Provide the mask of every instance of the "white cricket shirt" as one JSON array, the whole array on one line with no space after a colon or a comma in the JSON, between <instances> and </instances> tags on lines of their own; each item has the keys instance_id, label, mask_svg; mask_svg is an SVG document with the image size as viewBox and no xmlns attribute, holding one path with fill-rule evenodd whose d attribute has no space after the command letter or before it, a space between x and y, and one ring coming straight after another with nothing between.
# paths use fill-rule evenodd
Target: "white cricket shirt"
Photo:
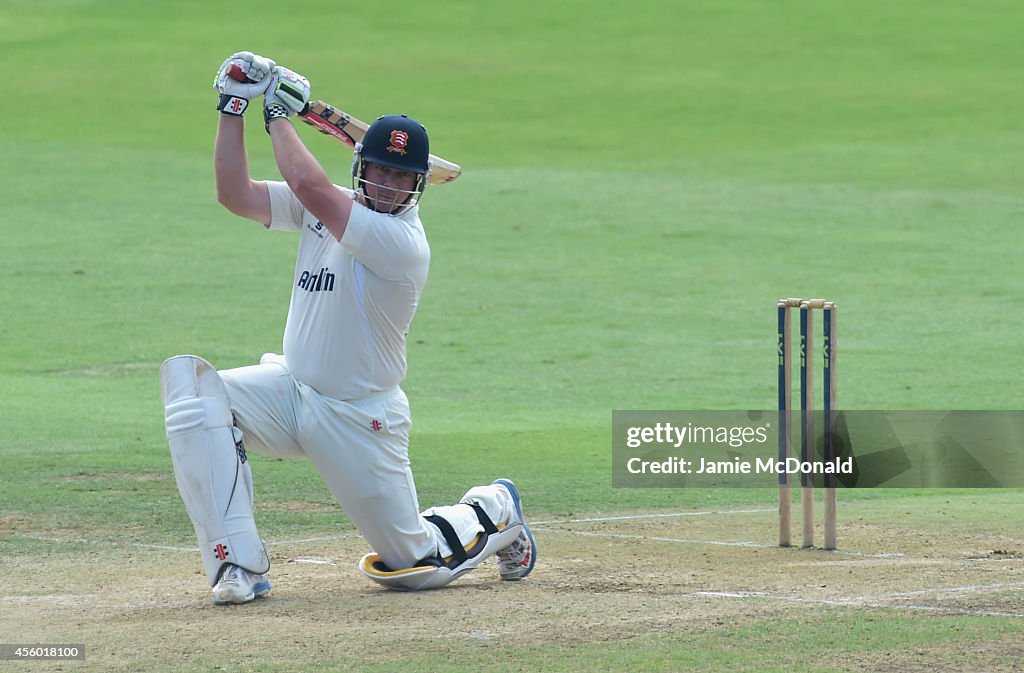
<instances>
[{"instance_id":1,"label":"white cricket shirt","mask_svg":"<svg viewBox=\"0 0 1024 673\"><path fill-rule=\"evenodd\" d=\"M406 336L429 272L430 251L416 206L397 216L380 214L354 202L348 225L340 243L301 203L284 182L268 182L272 213L270 229L299 231L300 237L291 298L283 342L284 357L293 376L321 393L344 401L395 388L406 376ZM352 190L337 187L351 197Z\"/></svg>"}]
</instances>

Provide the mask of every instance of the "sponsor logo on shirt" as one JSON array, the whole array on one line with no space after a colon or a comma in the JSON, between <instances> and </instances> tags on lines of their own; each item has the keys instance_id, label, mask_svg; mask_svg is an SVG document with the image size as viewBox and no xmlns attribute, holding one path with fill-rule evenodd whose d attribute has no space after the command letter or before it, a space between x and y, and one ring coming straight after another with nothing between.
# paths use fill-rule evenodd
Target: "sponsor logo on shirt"
<instances>
[{"instance_id":1,"label":"sponsor logo on shirt","mask_svg":"<svg viewBox=\"0 0 1024 673\"><path fill-rule=\"evenodd\" d=\"M318 238L322 239L325 237L323 232L324 226L321 222L317 221L314 225L306 224L307 229L314 233Z\"/></svg>"},{"instance_id":2,"label":"sponsor logo on shirt","mask_svg":"<svg viewBox=\"0 0 1024 673\"><path fill-rule=\"evenodd\" d=\"M325 267L314 273L307 270L303 271L297 283L297 286L309 292L334 291L335 278L335 274L331 273Z\"/></svg>"}]
</instances>

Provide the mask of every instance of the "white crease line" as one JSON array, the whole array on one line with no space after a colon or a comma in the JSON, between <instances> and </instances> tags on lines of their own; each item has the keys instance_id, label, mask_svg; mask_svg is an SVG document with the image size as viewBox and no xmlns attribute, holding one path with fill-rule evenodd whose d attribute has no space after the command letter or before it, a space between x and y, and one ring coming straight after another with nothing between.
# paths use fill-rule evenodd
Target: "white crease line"
<instances>
[{"instance_id":1,"label":"white crease line","mask_svg":"<svg viewBox=\"0 0 1024 673\"><path fill-rule=\"evenodd\" d=\"M936 606L930 606L885 602L881 599L897 599L905 596L950 593L976 593L1001 590L1007 588L1024 588L1024 583L1003 583L991 585L975 585L951 588L940 588L909 592L897 592L875 596L868 596L827 599L814 599L788 595L772 594L763 592L705 591L696 591L691 595L726 598L756 598L785 602L848 607L858 606L882 609L939 612L963 615L1024 618L1024 613Z\"/></svg>"},{"instance_id":2,"label":"white crease line","mask_svg":"<svg viewBox=\"0 0 1024 673\"><path fill-rule=\"evenodd\" d=\"M651 541L656 541L693 544L699 544L729 546L752 547L767 547L767 545L760 544L752 542L733 542L709 540L701 540L674 538L628 534L606 533L590 531L579 531L555 529L541 529L545 532L551 532L568 533L582 536ZM538 530L531 526L534 531Z\"/></svg>"},{"instance_id":3,"label":"white crease line","mask_svg":"<svg viewBox=\"0 0 1024 673\"><path fill-rule=\"evenodd\" d=\"M307 538L287 540L269 541L266 544L271 547L310 543L311 542L319 542L339 540L355 537L354 534L348 534L343 533L334 535L311 537Z\"/></svg>"},{"instance_id":4,"label":"white crease line","mask_svg":"<svg viewBox=\"0 0 1024 673\"><path fill-rule=\"evenodd\" d=\"M948 614L954 614L968 616L999 617L1003 617L1024 618L1024 613L1017 613L997 611L981 610L975 610L956 608L951 608L932 606L907 605L875 603L864 603L863 606L878 609L904 610L919 611L936 611Z\"/></svg>"},{"instance_id":5,"label":"white crease line","mask_svg":"<svg viewBox=\"0 0 1024 673\"><path fill-rule=\"evenodd\" d=\"M580 518L528 522L531 526L543 525L599 522L622 521L648 519L716 515L777 512L776 508L764 509L722 510L695 511L691 512L656 513L615 516Z\"/></svg>"},{"instance_id":6,"label":"white crease line","mask_svg":"<svg viewBox=\"0 0 1024 673\"><path fill-rule=\"evenodd\" d=\"M701 516L775 512L775 508L765 509L709 510L687 512L653 513L630 515L551 520L547 521L529 521L531 527L557 524L588 523ZM98 545L120 545L146 549L194 553L199 551L197 547L184 547L143 543L133 543L117 541L93 540L78 538L63 538L15 534L19 537L38 541L64 543L78 543ZM341 534L286 540L270 541L266 544L271 547L331 541L355 537L354 534ZM736 546L760 546L753 543L729 543L703 542L707 544L724 544ZM698 544L702 541L666 539L662 541L686 542Z\"/></svg>"},{"instance_id":7,"label":"white crease line","mask_svg":"<svg viewBox=\"0 0 1024 673\"><path fill-rule=\"evenodd\" d=\"M1010 583L1001 583L986 585L969 585L960 587L942 588L934 588L912 591L898 592L873 596L865 596L857 598L856 600L875 600L899 598L934 594L977 593L993 591L1001 591L1007 589L1024 589L1024 582L1014 582Z\"/></svg>"},{"instance_id":8,"label":"white crease line","mask_svg":"<svg viewBox=\"0 0 1024 673\"><path fill-rule=\"evenodd\" d=\"M726 541L676 538L612 533L593 531L584 531L549 528L542 528L545 522L531 522L531 527L536 531L567 533L584 536L655 541L699 545L722 546L774 549L776 545L764 544L747 541ZM79 543L97 545L118 545L144 549L152 549L188 553L198 553L198 547L184 547L131 542L92 540L81 538L64 538L37 536L17 535L22 538L40 541L62 543ZM547 522L560 524L623 520L633 520L641 518L665 518L670 517L776 511L774 510L727 510L725 511L687 512L667 514L632 515L623 517L609 517ZM287 540L267 541L268 546L272 548L316 542L325 542L353 538L354 534L342 533L340 534ZM877 558L905 558L902 553L880 553L874 554L840 550L833 550L826 553L838 555Z\"/></svg>"},{"instance_id":9,"label":"white crease line","mask_svg":"<svg viewBox=\"0 0 1024 673\"><path fill-rule=\"evenodd\" d=\"M836 549L837 550L830 550L830 553L841 555L856 557L887 559L906 559L906 554L899 552L880 552L876 553L860 552Z\"/></svg>"},{"instance_id":10,"label":"white crease line","mask_svg":"<svg viewBox=\"0 0 1024 673\"><path fill-rule=\"evenodd\" d=\"M747 541L726 541L699 539L671 538L667 537L629 534L610 533L595 531L582 531L551 528L540 528L544 532L566 533L583 536L667 542L699 545L744 547L751 548L778 549L776 545L765 544ZM902 559L906 556L902 553L890 552L876 554L839 550L831 550L813 549L807 551L820 551L832 555L893 559ZM534 525L530 525L534 531L539 529Z\"/></svg>"},{"instance_id":11,"label":"white crease line","mask_svg":"<svg viewBox=\"0 0 1024 673\"><path fill-rule=\"evenodd\" d=\"M51 537L16 534L11 537L15 537L44 542L69 543L76 543L96 545L118 545L135 547L139 548L181 552L199 552L198 547L181 547L173 546L131 542L100 540L94 540L81 538Z\"/></svg>"},{"instance_id":12,"label":"white crease line","mask_svg":"<svg viewBox=\"0 0 1024 673\"><path fill-rule=\"evenodd\" d=\"M195 553L199 551L198 547L185 547L144 543L109 540L94 540L82 538L52 537L15 534L14 537L43 542L66 543L75 543L110 546L127 546L136 548L180 552ZM270 541L266 542L269 547L285 546L316 542L338 540L354 537L349 534L340 534L338 535L313 537L301 539Z\"/></svg>"},{"instance_id":13,"label":"white crease line","mask_svg":"<svg viewBox=\"0 0 1024 673\"><path fill-rule=\"evenodd\" d=\"M38 595L24 595L4 596L0 597L0 602L8 604L45 603L72 604L71 605L83 603L82 599L86 598L93 599L99 598L100 594L60 594Z\"/></svg>"}]
</instances>

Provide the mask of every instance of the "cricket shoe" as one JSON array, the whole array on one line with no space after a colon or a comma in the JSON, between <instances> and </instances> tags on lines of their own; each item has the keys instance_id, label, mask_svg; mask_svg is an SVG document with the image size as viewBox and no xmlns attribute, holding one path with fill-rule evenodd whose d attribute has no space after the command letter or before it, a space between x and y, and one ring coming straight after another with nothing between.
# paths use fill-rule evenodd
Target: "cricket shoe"
<instances>
[{"instance_id":1,"label":"cricket shoe","mask_svg":"<svg viewBox=\"0 0 1024 673\"><path fill-rule=\"evenodd\" d=\"M219 605L247 603L258 597L266 596L271 590L271 585L266 574L258 574L250 572L233 564L227 564L217 583L212 589L214 605Z\"/></svg>"},{"instance_id":2,"label":"cricket shoe","mask_svg":"<svg viewBox=\"0 0 1024 673\"><path fill-rule=\"evenodd\" d=\"M499 573L502 580L511 581L519 580L529 575L535 566L537 555L537 547L533 536L525 522L520 495L512 480L502 478L495 480L492 484L504 486L512 497L518 519L522 526L519 536L508 546L496 552L498 560Z\"/></svg>"}]
</instances>

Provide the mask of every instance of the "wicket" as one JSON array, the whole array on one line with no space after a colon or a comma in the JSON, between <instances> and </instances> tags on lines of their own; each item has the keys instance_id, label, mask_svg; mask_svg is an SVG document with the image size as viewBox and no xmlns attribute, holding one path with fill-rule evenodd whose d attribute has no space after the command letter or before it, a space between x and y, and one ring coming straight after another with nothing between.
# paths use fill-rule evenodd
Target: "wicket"
<instances>
[{"instance_id":1,"label":"wicket","mask_svg":"<svg viewBox=\"0 0 1024 673\"><path fill-rule=\"evenodd\" d=\"M835 449L832 436L835 423L836 385L836 303L823 299L786 298L778 301L778 460L785 464L792 454L792 397L790 368L791 356L791 331L790 308L800 308L800 355L801 461L811 461L814 457L814 426L813 401L814 385L813 310L823 310L823 384L824 460L830 461L835 459ZM801 474L802 546L806 548L813 547L814 529L814 496L812 474ZM779 471L779 545L783 547L791 546L791 482L789 473ZM836 475L824 474L825 550L836 550Z\"/></svg>"}]
</instances>

